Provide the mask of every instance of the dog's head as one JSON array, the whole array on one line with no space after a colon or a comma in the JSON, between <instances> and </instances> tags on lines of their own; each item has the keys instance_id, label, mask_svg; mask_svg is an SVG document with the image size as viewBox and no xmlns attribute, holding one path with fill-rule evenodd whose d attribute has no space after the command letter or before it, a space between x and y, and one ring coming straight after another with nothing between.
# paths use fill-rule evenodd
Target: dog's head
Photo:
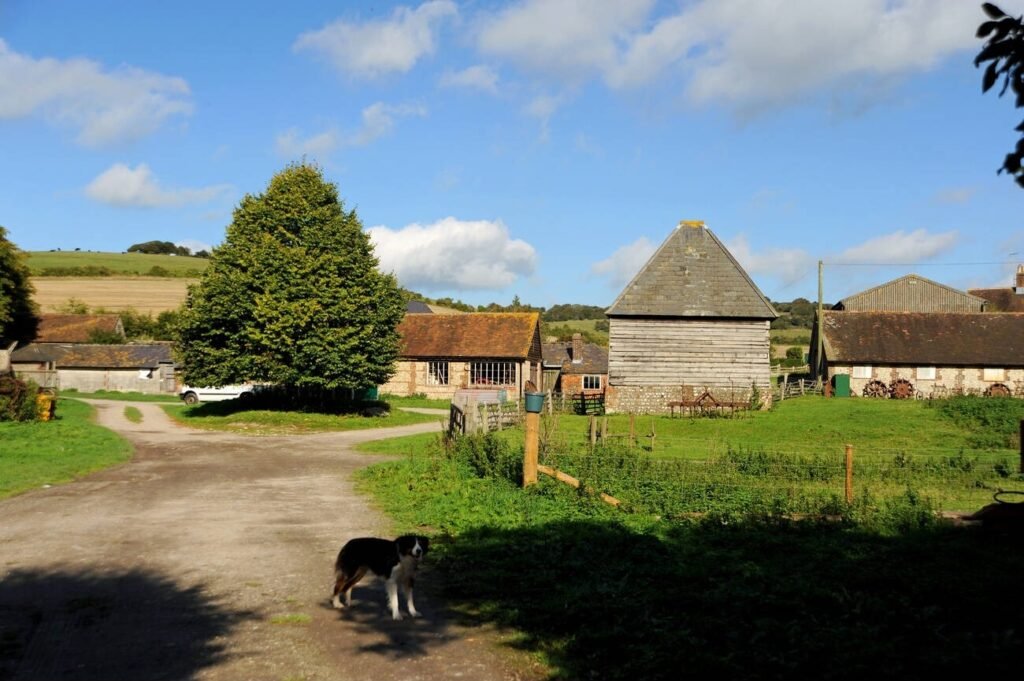
<instances>
[{"instance_id":1,"label":"dog's head","mask_svg":"<svg viewBox=\"0 0 1024 681\"><path fill-rule=\"evenodd\" d=\"M429 540L427 537L414 535L403 535L396 540L398 547L399 554L403 556L410 556L418 560L422 558L427 552L429 548Z\"/></svg>"}]
</instances>

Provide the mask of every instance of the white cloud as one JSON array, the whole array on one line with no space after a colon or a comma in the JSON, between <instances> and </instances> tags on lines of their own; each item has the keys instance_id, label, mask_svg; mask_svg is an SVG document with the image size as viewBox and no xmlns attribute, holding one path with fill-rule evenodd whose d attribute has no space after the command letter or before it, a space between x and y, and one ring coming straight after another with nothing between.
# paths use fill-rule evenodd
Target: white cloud
<instances>
[{"instance_id":1,"label":"white cloud","mask_svg":"<svg viewBox=\"0 0 1024 681\"><path fill-rule=\"evenodd\" d=\"M497 83L499 78L497 72L485 65L475 65L457 72L448 71L441 76L440 83L441 87L449 87L475 89L492 94L497 94L498 90Z\"/></svg>"},{"instance_id":2,"label":"white cloud","mask_svg":"<svg viewBox=\"0 0 1024 681\"><path fill-rule=\"evenodd\" d=\"M644 236L629 244L621 247L608 258L597 262L592 265L590 270L592 274L607 279L608 285L613 288L621 288L631 280L647 262L658 247Z\"/></svg>"},{"instance_id":3,"label":"white cloud","mask_svg":"<svg viewBox=\"0 0 1024 681\"><path fill-rule=\"evenodd\" d=\"M771 248L756 254L751 248L748 239L744 234L739 234L726 244L729 251L751 277L764 276L776 278L786 285L796 283L815 271L815 259L803 249L793 249Z\"/></svg>"},{"instance_id":4,"label":"white cloud","mask_svg":"<svg viewBox=\"0 0 1024 681\"><path fill-rule=\"evenodd\" d=\"M347 134L331 128L304 138L298 128L291 128L275 138L275 149L281 156L288 157L310 156L322 158L328 156L339 148L360 146L364 146L388 134L394 129L396 117L427 116L426 107L411 104L393 105L377 102L365 108L361 113L361 124L359 128Z\"/></svg>"},{"instance_id":5,"label":"white cloud","mask_svg":"<svg viewBox=\"0 0 1024 681\"><path fill-rule=\"evenodd\" d=\"M189 188L167 189L162 188L146 164L140 164L134 169L122 163L117 163L95 178L85 189L86 195L96 201L116 206L153 207L175 206L207 202L230 190L230 185L217 185L200 188Z\"/></svg>"},{"instance_id":6,"label":"white cloud","mask_svg":"<svg viewBox=\"0 0 1024 681\"><path fill-rule=\"evenodd\" d=\"M574 85L588 78L602 78L613 90L676 83L692 103L721 103L744 114L789 104L814 91L828 88L846 95L852 83L860 94L878 92L877 83L932 67L952 53L979 48L973 31L983 18L976 4L957 0L845 0L839 3L816 0L695 0L682 4L679 11L656 15L651 0L526 0L484 19L476 35L479 52L544 76L555 77Z\"/></svg>"},{"instance_id":7,"label":"white cloud","mask_svg":"<svg viewBox=\"0 0 1024 681\"><path fill-rule=\"evenodd\" d=\"M309 50L325 59L341 72L355 77L372 78L395 72L404 73L412 69L419 59L434 52L437 32L442 21L459 13L455 3L449 0L433 0L413 9L404 6L396 7L388 20L358 23L338 20L317 31L309 31L300 35L293 45L294 50Z\"/></svg>"},{"instance_id":8,"label":"white cloud","mask_svg":"<svg viewBox=\"0 0 1024 681\"><path fill-rule=\"evenodd\" d=\"M537 261L536 251L529 243L510 237L507 227L500 221L466 221L450 217L428 225L415 223L398 230L378 225L367 230L384 271L393 271L404 286L429 290L501 289L534 272Z\"/></svg>"},{"instance_id":9,"label":"white cloud","mask_svg":"<svg viewBox=\"0 0 1024 681\"><path fill-rule=\"evenodd\" d=\"M178 115L189 115L193 108L189 95L189 87L185 80L126 66L106 71L96 62L81 58L62 60L51 58L37 59L14 51L0 38L0 119L13 119L39 115L52 122L78 130L76 141L82 145L97 147L135 140L155 131L168 119Z\"/></svg>"},{"instance_id":10,"label":"white cloud","mask_svg":"<svg viewBox=\"0 0 1024 681\"><path fill-rule=\"evenodd\" d=\"M950 250L957 243L958 235L956 231L951 231L933 234L922 228L909 233L901 230L893 233L873 238L845 250L832 260L837 263L855 263L888 264L917 263L934 258Z\"/></svg>"},{"instance_id":11,"label":"white cloud","mask_svg":"<svg viewBox=\"0 0 1024 681\"><path fill-rule=\"evenodd\" d=\"M972 187L953 187L942 190L935 195L935 201L942 204L966 204L972 199L976 189Z\"/></svg>"},{"instance_id":12,"label":"white cloud","mask_svg":"<svg viewBox=\"0 0 1024 681\"><path fill-rule=\"evenodd\" d=\"M639 29L653 5L653 0L525 0L484 19L477 36L477 46L482 53L498 58L507 59L519 66L541 74L576 79L613 68L618 59L621 42L628 38L630 32Z\"/></svg>"}]
</instances>

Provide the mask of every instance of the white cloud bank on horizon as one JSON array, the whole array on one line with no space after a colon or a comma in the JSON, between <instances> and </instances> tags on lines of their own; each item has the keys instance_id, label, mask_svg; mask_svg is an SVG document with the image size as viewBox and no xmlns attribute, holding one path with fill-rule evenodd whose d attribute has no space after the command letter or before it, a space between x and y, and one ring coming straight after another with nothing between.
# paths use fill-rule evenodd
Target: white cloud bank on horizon
<instances>
[{"instance_id":1,"label":"white cloud bank on horizon","mask_svg":"<svg viewBox=\"0 0 1024 681\"><path fill-rule=\"evenodd\" d=\"M383 271L393 271L403 286L428 290L477 290L502 289L533 273L537 265L537 254L533 246L524 241L511 238L504 222L484 220L469 221L448 217L427 225L414 223L398 229L375 225L367 230Z\"/></svg>"},{"instance_id":2,"label":"white cloud bank on horizon","mask_svg":"<svg viewBox=\"0 0 1024 681\"><path fill-rule=\"evenodd\" d=\"M420 105L411 104L391 105L379 101L361 110L361 127L352 133L345 134L333 128L303 138L299 129L294 127L278 135L275 141L275 147L278 154L285 157L309 156L316 157L325 157L340 148L364 146L388 134L395 128L395 117L423 117L427 115L427 109Z\"/></svg>"},{"instance_id":3,"label":"white cloud bank on horizon","mask_svg":"<svg viewBox=\"0 0 1024 681\"><path fill-rule=\"evenodd\" d=\"M133 169L124 163L116 163L91 181L85 189L85 195L98 202L120 207L165 207L208 202L231 190L231 185L224 184L198 188L186 188L166 189L162 187L152 173L148 165L141 163Z\"/></svg>"},{"instance_id":4,"label":"white cloud bank on horizon","mask_svg":"<svg viewBox=\"0 0 1024 681\"><path fill-rule=\"evenodd\" d=\"M658 17L651 15L656 4L649 0L625 3L617 0L525 0L484 17L478 24L476 45L479 52L494 59L502 59L543 78L560 80L571 86L589 78L601 78L610 89L630 89L678 79L685 98L693 104L720 103L744 115L790 104L812 91L853 82L864 86L930 68L952 53L979 47L973 31L984 18L977 5L959 0L849 0L839 3L822 3L818 0L767 2L763 0L699 0L684 4L677 12Z\"/></svg>"},{"instance_id":5,"label":"white cloud bank on horizon","mask_svg":"<svg viewBox=\"0 0 1024 681\"><path fill-rule=\"evenodd\" d=\"M352 22L339 19L318 30L303 32L292 45L295 51L308 50L325 60L340 72L358 78L371 79L391 73L407 73L421 58L434 53L440 24L445 20L458 14L457 5L450 0L431 0L414 9L403 6L395 8L389 19L380 21Z\"/></svg>"},{"instance_id":6,"label":"white cloud bank on horizon","mask_svg":"<svg viewBox=\"0 0 1024 681\"><path fill-rule=\"evenodd\" d=\"M194 110L186 80L126 66L106 71L99 63L83 58L59 59L31 57L14 51L0 38L0 120L40 116L51 123L77 130L76 142L87 147L102 147L136 140L154 132L170 118L189 115Z\"/></svg>"}]
</instances>

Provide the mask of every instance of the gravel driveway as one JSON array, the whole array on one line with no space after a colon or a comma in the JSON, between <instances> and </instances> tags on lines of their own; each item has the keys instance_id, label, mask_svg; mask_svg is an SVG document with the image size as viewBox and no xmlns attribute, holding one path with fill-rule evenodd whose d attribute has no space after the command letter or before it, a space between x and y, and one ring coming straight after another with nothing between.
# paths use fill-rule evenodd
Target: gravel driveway
<instances>
[{"instance_id":1,"label":"gravel driveway","mask_svg":"<svg viewBox=\"0 0 1024 681\"><path fill-rule=\"evenodd\" d=\"M351 445L380 437L436 430L436 423L377 430L278 437L253 437L188 429L174 424L157 404L95 401L99 422L131 439L137 452L131 462L74 482L0 501L0 680L116 680L187 679L305 681L324 679L467 679L483 681L537 676L537 670L499 644L494 631L462 621L447 612L430 580L429 559L417 589L417 607L425 617L393 622L387 614L381 582L365 582L354 591L353 609L340 613L328 607L334 560L341 542L356 535L392 535L387 520L352 489L351 473L380 458L354 452ZM143 422L134 425L122 416L129 403L143 411Z\"/></svg>"}]
</instances>

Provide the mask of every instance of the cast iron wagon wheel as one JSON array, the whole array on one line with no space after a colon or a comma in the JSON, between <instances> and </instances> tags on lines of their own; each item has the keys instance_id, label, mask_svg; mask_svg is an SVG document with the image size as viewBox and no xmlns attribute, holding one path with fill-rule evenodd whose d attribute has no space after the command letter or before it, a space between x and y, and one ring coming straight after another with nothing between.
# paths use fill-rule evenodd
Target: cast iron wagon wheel
<instances>
[{"instance_id":1,"label":"cast iron wagon wheel","mask_svg":"<svg viewBox=\"0 0 1024 681\"><path fill-rule=\"evenodd\" d=\"M984 392L985 397L1011 397L1011 392L1009 387L1001 383L995 383L987 388Z\"/></svg>"},{"instance_id":2,"label":"cast iron wagon wheel","mask_svg":"<svg viewBox=\"0 0 1024 681\"><path fill-rule=\"evenodd\" d=\"M890 386L890 394L893 399L908 399L914 397L914 388L911 382L907 379L901 378L893 381Z\"/></svg>"},{"instance_id":3,"label":"cast iron wagon wheel","mask_svg":"<svg viewBox=\"0 0 1024 681\"><path fill-rule=\"evenodd\" d=\"M869 382L863 389L863 395L867 397L884 398L889 396L889 388L881 381L876 379Z\"/></svg>"}]
</instances>

